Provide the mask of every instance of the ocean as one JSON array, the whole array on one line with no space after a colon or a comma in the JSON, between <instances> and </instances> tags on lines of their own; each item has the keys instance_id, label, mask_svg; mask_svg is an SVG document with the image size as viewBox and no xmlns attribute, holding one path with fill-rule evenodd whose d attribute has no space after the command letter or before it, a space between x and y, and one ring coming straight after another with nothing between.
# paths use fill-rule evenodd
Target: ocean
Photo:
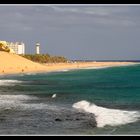
<instances>
[{"instance_id":1,"label":"ocean","mask_svg":"<svg viewBox=\"0 0 140 140\"><path fill-rule=\"evenodd\" d=\"M0 135L70 135L140 135L140 65L138 64L136 65L115 67L101 68L95 68L75 70L66 70L55 72L49 73L31 74L33 73L14 75L0 76Z\"/></svg>"}]
</instances>

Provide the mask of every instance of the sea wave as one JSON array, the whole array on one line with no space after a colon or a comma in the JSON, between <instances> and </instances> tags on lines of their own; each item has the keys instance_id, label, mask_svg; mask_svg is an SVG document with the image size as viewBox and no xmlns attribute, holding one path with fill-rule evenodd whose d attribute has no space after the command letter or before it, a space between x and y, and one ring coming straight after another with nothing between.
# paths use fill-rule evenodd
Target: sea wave
<instances>
[{"instance_id":1,"label":"sea wave","mask_svg":"<svg viewBox=\"0 0 140 140\"><path fill-rule=\"evenodd\" d=\"M18 101L22 101L31 100L38 99L38 98L34 96L22 95L0 95L0 100L9 100Z\"/></svg>"},{"instance_id":2,"label":"sea wave","mask_svg":"<svg viewBox=\"0 0 140 140\"><path fill-rule=\"evenodd\" d=\"M112 66L102 66L100 67L92 67L82 68L85 69L101 69L110 68Z\"/></svg>"},{"instance_id":3,"label":"sea wave","mask_svg":"<svg viewBox=\"0 0 140 140\"><path fill-rule=\"evenodd\" d=\"M37 98L38 97L23 95L0 95L0 109L11 109L16 108L14 109L21 108L22 108L25 103L23 102L30 100L36 100Z\"/></svg>"},{"instance_id":4,"label":"sea wave","mask_svg":"<svg viewBox=\"0 0 140 140\"><path fill-rule=\"evenodd\" d=\"M23 74L26 75L37 75L37 73L25 73L27 74Z\"/></svg>"},{"instance_id":5,"label":"sea wave","mask_svg":"<svg viewBox=\"0 0 140 140\"><path fill-rule=\"evenodd\" d=\"M108 125L111 126L125 125L126 124L135 122L139 120L140 116L140 112L138 111L127 111L115 109L110 109L98 106L94 104L84 100L79 102L78 102L74 104L73 103L73 108L84 111L89 113L93 113L94 114L96 118L95 118L97 123L97 127L103 127Z\"/></svg>"},{"instance_id":6,"label":"sea wave","mask_svg":"<svg viewBox=\"0 0 140 140\"><path fill-rule=\"evenodd\" d=\"M7 110L7 109L10 110L31 110L46 109L50 109L57 110L58 108L57 106L47 105L49 104L43 103L34 103L28 102L26 101L31 101L38 100L38 97L29 95L0 95L0 111L1 109L4 110L2 109Z\"/></svg>"},{"instance_id":7,"label":"sea wave","mask_svg":"<svg viewBox=\"0 0 140 140\"><path fill-rule=\"evenodd\" d=\"M56 70L55 72L66 72L74 70L72 69L64 69L60 70Z\"/></svg>"},{"instance_id":8,"label":"sea wave","mask_svg":"<svg viewBox=\"0 0 140 140\"><path fill-rule=\"evenodd\" d=\"M71 71L68 69L63 69L65 70L60 70L63 72Z\"/></svg>"},{"instance_id":9,"label":"sea wave","mask_svg":"<svg viewBox=\"0 0 140 140\"><path fill-rule=\"evenodd\" d=\"M121 67L132 66L139 65L137 63L133 63L131 64L126 64L120 65L116 66L118 65L114 66L99 66L95 67L95 66L83 68L84 69L103 69L115 67Z\"/></svg>"},{"instance_id":10,"label":"sea wave","mask_svg":"<svg viewBox=\"0 0 140 140\"><path fill-rule=\"evenodd\" d=\"M19 83L22 83L22 81L16 80L0 80L0 86L12 86Z\"/></svg>"}]
</instances>

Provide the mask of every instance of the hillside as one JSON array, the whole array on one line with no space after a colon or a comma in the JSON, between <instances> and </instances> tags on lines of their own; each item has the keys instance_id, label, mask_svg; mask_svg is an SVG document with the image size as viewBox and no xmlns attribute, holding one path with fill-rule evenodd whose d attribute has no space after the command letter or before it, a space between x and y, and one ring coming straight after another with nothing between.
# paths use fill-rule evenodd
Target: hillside
<instances>
[{"instance_id":1,"label":"hillside","mask_svg":"<svg viewBox=\"0 0 140 140\"><path fill-rule=\"evenodd\" d=\"M8 71L15 73L20 72L30 71L34 71L35 68L36 70L36 71L46 67L43 66L43 65L33 62L29 60L18 55L5 52L0 51L0 73L8 73Z\"/></svg>"}]
</instances>

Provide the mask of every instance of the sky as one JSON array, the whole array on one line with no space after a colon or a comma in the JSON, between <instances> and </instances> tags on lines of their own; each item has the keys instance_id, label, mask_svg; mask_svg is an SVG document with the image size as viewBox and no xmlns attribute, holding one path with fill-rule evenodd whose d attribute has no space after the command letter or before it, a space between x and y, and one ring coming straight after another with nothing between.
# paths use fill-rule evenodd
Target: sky
<instances>
[{"instance_id":1,"label":"sky","mask_svg":"<svg viewBox=\"0 0 140 140\"><path fill-rule=\"evenodd\" d=\"M41 53L48 53L52 55L58 55L67 57L69 59L92 60L140 60L140 5L75 5L54 5L49 4L47 5L0 5L0 40L5 40L11 42L24 42L26 47L26 53L35 53L35 46L36 42L39 42L41 46L40 49Z\"/></svg>"}]
</instances>

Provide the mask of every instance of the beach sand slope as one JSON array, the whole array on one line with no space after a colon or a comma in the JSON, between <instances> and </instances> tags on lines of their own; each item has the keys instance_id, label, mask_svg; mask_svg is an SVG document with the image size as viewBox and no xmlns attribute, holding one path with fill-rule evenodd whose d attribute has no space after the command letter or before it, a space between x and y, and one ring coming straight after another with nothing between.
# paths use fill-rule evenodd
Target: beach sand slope
<instances>
[{"instance_id":1,"label":"beach sand slope","mask_svg":"<svg viewBox=\"0 0 140 140\"><path fill-rule=\"evenodd\" d=\"M116 66L122 66L134 64L138 64L137 63L129 62L96 62L82 62L58 63L51 63L41 64L33 62L23 57L18 55L5 52L0 51L0 74L12 74L25 73L34 72L32 73L45 72L50 72L61 71L65 71L73 69L93 68L111 67Z\"/></svg>"},{"instance_id":2,"label":"beach sand slope","mask_svg":"<svg viewBox=\"0 0 140 140\"><path fill-rule=\"evenodd\" d=\"M39 71L45 69L45 66L42 65L31 61L22 57L18 55L5 52L1 52L0 50L0 73L6 74L7 73L18 73L34 71Z\"/></svg>"}]
</instances>

